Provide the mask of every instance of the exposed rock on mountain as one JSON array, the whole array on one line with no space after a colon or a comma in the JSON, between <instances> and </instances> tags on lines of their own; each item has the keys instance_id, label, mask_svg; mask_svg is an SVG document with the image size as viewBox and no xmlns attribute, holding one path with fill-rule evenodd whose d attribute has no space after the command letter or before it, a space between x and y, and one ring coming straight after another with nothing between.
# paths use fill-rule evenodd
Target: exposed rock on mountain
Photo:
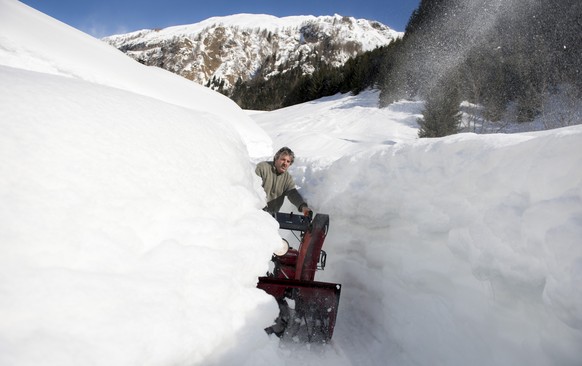
<instances>
[{"instance_id":1,"label":"exposed rock on mountain","mask_svg":"<svg viewBox=\"0 0 582 366\"><path fill-rule=\"evenodd\" d=\"M240 14L224 17L214 17L195 24L152 30L144 30L108 37L103 40L144 64L163 68L201 84L225 91L230 91L237 81L246 81L257 78L266 78L298 66L306 73L310 73L321 63L338 67L357 54L388 44L403 35L378 22L341 16L296 16L279 18L267 15Z\"/></svg>"}]
</instances>

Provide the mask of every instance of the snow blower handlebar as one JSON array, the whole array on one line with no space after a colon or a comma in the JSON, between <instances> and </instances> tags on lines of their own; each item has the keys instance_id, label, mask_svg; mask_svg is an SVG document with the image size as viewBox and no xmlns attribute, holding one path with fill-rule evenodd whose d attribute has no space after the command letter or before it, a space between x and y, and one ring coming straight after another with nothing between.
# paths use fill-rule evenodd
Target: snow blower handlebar
<instances>
[{"instance_id":1,"label":"snow blower handlebar","mask_svg":"<svg viewBox=\"0 0 582 366\"><path fill-rule=\"evenodd\" d=\"M300 231L304 232L308 230L312 220L312 213L310 210L310 215L306 216L302 215L293 214L293 212L289 213L277 212L275 217L279 224L281 229L290 230Z\"/></svg>"}]
</instances>

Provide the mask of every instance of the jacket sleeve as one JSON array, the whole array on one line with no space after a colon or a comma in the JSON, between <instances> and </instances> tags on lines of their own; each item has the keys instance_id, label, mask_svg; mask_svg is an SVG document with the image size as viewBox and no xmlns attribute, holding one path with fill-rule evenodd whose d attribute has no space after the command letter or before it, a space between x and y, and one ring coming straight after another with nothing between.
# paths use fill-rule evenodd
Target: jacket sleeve
<instances>
[{"instance_id":1,"label":"jacket sleeve","mask_svg":"<svg viewBox=\"0 0 582 366\"><path fill-rule=\"evenodd\" d=\"M296 188L290 189L292 190L287 191L287 196L291 203L295 205L298 209L300 211L302 210L303 206L308 206L307 204L301 195Z\"/></svg>"},{"instance_id":2,"label":"jacket sleeve","mask_svg":"<svg viewBox=\"0 0 582 366\"><path fill-rule=\"evenodd\" d=\"M297 207L300 212L304 206L308 206L304 199L301 195L296 188L295 182L294 181L291 175L289 173L288 178L287 185L285 193L290 202Z\"/></svg>"}]
</instances>

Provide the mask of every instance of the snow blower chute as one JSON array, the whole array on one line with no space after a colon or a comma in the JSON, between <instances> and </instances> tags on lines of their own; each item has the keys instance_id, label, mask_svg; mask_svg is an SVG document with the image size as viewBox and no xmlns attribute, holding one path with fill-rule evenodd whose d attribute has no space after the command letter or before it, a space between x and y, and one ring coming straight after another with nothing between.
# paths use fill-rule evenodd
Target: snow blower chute
<instances>
[{"instance_id":1,"label":"snow blower chute","mask_svg":"<svg viewBox=\"0 0 582 366\"><path fill-rule=\"evenodd\" d=\"M341 284L314 281L315 273L318 269L323 270L326 263L326 253L322 248L329 226L329 216L325 214L316 214L312 221L311 216L296 215L292 213L276 213L275 217L279 223L281 229L292 231L299 242L298 249L291 248L287 241L283 239L286 248L280 252L274 254L272 258L274 265L273 271L268 273L266 277L259 277L257 287L274 296L279 306L280 312L273 325L265 329L270 334L274 333L281 338L307 342L326 342L330 340L333 334L338 308L341 289Z\"/></svg>"}]
</instances>

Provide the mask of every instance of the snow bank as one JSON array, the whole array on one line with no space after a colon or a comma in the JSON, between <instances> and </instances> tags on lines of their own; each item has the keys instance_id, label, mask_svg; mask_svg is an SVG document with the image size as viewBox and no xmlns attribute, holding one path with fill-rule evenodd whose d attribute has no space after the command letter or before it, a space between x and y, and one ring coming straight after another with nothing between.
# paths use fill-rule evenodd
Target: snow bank
<instances>
[{"instance_id":1,"label":"snow bank","mask_svg":"<svg viewBox=\"0 0 582 366\"><path fill-rule=\"evenodd\" d=\"M270 138L233 103L222 96L163 71L139 65L112 48L15 1L0 0L0 196L2 200L0 207L0 364L15 365L37 364L52 365L104 364L109 365L180 364L198 362L229 347L240 337L255 339L269 351L269 340L260 327L248 327L247 323L269 323L278 311L270 296L255 288L257 275L265 272L273 249L279 241L276 225L262 210L265 198L248 156L270 147Z\"/></svg>"},{"instance_id":2,"label":"snow bank","mask_svg":"<svg viewBox=\"0 0 582 366\"><path fill-rule=\"evenodd\" d=\"M312 207L331 214L332 221L327 241L328 267L321 278L344 283L335 341L355 364L376 365L388 359L391 364L492 365L576 365L582 358L582 294L580 287L582 263L582 127L573 127L534 134L478 136L471 134L400 144L344 157L323 171L295 166L297 175L306 170L304 186Z\"/></svg>"},{"instance_id":3,"label":"snow bank","mask_svg":"<svg viewBox=\"0 0 582 366\"><path fill-rule=\"evenodd\" d=\"M324 246L328 253L327 270L318 274L318 279L342 283L342 296L333 346L322 350L299 350L284 345L281 355L290 365L298 356L304 364L319 364L322 358L336 365L375 365L388 363L399 365L516 365L577 365L582 356L579 346L582 342L582 294L579 283L582 269L582 170L582 127L577 127L534 133L485 135L461 134L441 139L416 139L411 130L416 131L415 119L422 107L418 103L401 102L382 109L373 108L378 100L377 93L370 91L357 96L336 96L279 111L250 115L273 137L274 145L290 145L298 156L291 170L313 209L331 214L330 232ZM324 137L324 143L314 144L308 137L311 131Z\"/></svg>"},{"instance_id":4,"label":"snow bank","mask_svg":"<svg viewBox=\"0 0 582 366\"><path fill-rule=\"evenodd\" d=\"M215 114L215 118L223 120L240 134L251 156L258 156L270 153L271 145L269 137L248 118L233 101L218 93L162 69L146 67L134 61L113 47L14 0L0 0L0 64L30 70L66 76L127 90L201 112ZM214 102L221 98L221 111L217 115Z\"/></svg>"},{"instance_id":5,"label":"snow bank","mask_svg":"<svg viewBox=\"0 0 582 366\"><path fill-rule=\"evenodd\" d=\"M119 90L59 76L0 67L1 100L0 117L3 132L0 138L0 196L0 237L3 244L0 259L0 364L101 364L105 365L170 364L201 361L239 336L263 335L261 328L243 327L251 310L262 309L267 324L278 312L270 297L255 288L257 274L265 272L269 256L279 239L274 221L261 210L264 199L242 142L229 126L205 114Z\"/></svg>"}]
</instances>

